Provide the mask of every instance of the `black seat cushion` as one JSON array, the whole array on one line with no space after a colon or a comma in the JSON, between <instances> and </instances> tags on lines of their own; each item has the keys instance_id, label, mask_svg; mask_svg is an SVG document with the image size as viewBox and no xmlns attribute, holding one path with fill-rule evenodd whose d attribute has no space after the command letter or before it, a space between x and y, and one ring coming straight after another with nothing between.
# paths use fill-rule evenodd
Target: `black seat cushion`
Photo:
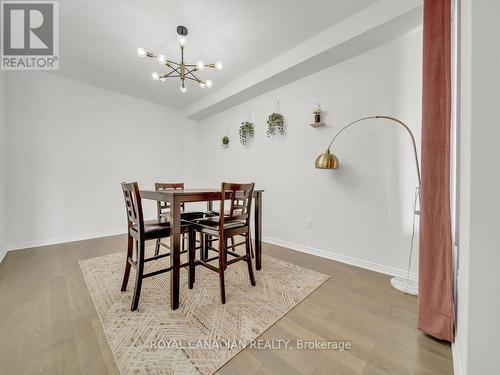
<instances>
[{"instance_id":1,"label":"black seat cushion","mask_svg":"<svg viewBox=\"0 0 500 375\"><path fill-rule=\"evenodd\" d=\"M219 216L210 216L212 217L208 217L195 220L193 222L201 226L216 230L219 230ZM224 224L224 229L230 229L238 227L242 227L246 225L244 221L234 220L230 221L225 221Z\"/></svg>"},{"instance_id":2,"label":"black seat cushion","mask_svg":"<svg viewBox=\"0 0 500 375\"><path fill-rule=\"evenodd\" d=\"M184 211L182 212L181 213L181 219L186 220L193 220L204 217L204 212L198 211ZM170 221L170 212L166 212L159 215L163 218L169 221Z\"/></svg>"},{"instance_id":3,"label":"black seat cushion","mask_svg":"<svg viewBox=\"0 0 500 375\"><path fill-rule=\"evenodd\" d=\"M220 212L218 211L206 211L204 214L209 217L214 216L219 216L220 214ZM225 210L224 214L225 216L229 216L230 214L230 212L226 210Z\"/></svg>"},{"instance_id":4,"label":"black seat cushion","mask_svg":"<svg viewBox=\"0 0 500 375\"><path fill-rule=\"evenodd\" d=\"M170 222L164 218L158 220L156 219L144 221L144 225L145 239L153 239L160 238L169 237L171 233L171 229ZM183 222L181 225L181 232L183 233L187 232L189 228L189 224ZM130 228L130 231L134 232L138 234L138 227L139 226L135 225Z\"/></svg>"}]
</instances>

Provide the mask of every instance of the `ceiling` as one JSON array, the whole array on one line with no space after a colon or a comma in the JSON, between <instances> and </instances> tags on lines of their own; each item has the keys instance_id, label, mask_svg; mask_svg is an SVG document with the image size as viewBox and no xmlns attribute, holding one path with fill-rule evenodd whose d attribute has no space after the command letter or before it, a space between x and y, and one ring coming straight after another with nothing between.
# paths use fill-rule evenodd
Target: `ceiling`
<instances>
[{"instance_id":1,"label":"ceiling","mask_svg":"<svg viewBox=\"0 0 500 375\"><path fill-rule=\"evenodd\" d=\"M73 79L179 109L193 103L244 74L377 1L375 0L223 0L66 0L60 3L60 70L54 73ZM179 90L179 79L170 79L165 82L152 81L151 76L152 71L162 71L162 67L154 60L137 58L136 49L142 47L157 54L164 54L175 62L181 58L177 40L176 27L179 23L190 29L185 50L185 59L191 63L201 60L207 63L221 60L224 64L223 71L205 70L200 74L200 78L213 80L213 87L202 89L192 82L188 82L188 93L182 94Z\"/></svg>"}]
</instances>

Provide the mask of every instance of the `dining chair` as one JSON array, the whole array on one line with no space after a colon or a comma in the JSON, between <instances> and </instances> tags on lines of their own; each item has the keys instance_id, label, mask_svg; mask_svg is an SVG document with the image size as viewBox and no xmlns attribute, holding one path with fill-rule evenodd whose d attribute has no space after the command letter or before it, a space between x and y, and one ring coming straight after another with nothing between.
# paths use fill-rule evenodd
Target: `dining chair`
<instances>
[{"instance_id":1,"label":"dining chair","mask_svg":"<svg viewBox=\"0 0 500 375\"><path fill-rule=\"evenodd\" d=\"M219 211L215 210L213 205L213 201L208 201L207 204L207 211L205 212L205 216L219 216ZM252 258L254 258L254 254L253 245L252 241L250 241L250 253ZM212 240L209 235L208 237L207 242L209 246L211 246L213 241ZM234 247L235 245L235 240L234 236L230 238L232 246ZM229 211L227 209L224 214L227 216L229 215ZM248 233L249 237L251 238L251 233Z\"/></svg>"},{"instance_id":2,"label":"dining chair","mask_svg":"<svg viewBox=\"0 0 500 375\"><path fill-rule=\"evenodd\" d=\"M142 280L171 270L171 266L144 274L144 269L145 263L171 255L167 253L146 258L145 255L145 242L149 240L155 240L170 237L171 233L170 222L164 218L146 221L144 220L141 197L137 182L126 183L124 182L122 186L127 216L128 233L127 248L127 255L123 280L121 290L122 292L126 291L131 267L135 267L136 273L135 287L130 310L134 311L138 308L142 284ZM186 222L181 222L181 234L189 233L190 224ZM189 246L190 250L190 254L194 254L194 241L190 241ZM135 258L133 255L135 241ZM190 282L191 288L194 282ZM183 267L190 265L186 263Z\"/></svg>"},{"instance_id":3,"label":"dining chair","mask_svg":"<svg viewBox=\"0 0 500 375\"><path fill-rule=\"evenodd\" d=\"M190 230L199 232L204 236L209 236L218 240L218 249L210 248L219 254L213 258L203 257L199 260L190 260L190 288L195 279L194 265L201 265L219 274L221 302L226 303L224 272L228 265L241 261L246 261L250 280L252 286L256 285L252 264L252 258L250 252L250 216L253 192L254 188L254 183L245 184L227 183L222 183L219 215L192 220L193 225ZM244 242L227 246L227 240L238 235L245 238ZM236 247L243 244L245 245L245 255L240 255L234 251ZM218 267L209 263L218 259ZM225 211L226 203L226 199L229 203L228 210ZM228 255L234 257L228 261ZM208 245L208 240L203 242Z\"/></svg>"},{"instance_id":4,"label":"dining chair","mask_svg":"<svg viewBox=\"0 0 500 375\"><path fill-rule=\"evenodd\" d=\"M170 203L165 201L157 201L157 219L159 220L163 219L170 222ZM184 183L168 183L157 182L155 185L155 191L178 190L178 189L183 190L184 188ZM201 218L204 216L204 212L196 211L185 211L185 206L183 202L181 205L181 219L186 220L191 220ZM155 246L155 255L159 255L160 245L170 250L170 246L166 243L161 241L161 239L157 239ZM185 252L186 235L183 235L181 244L182 246L182 251Z\"/></svg>"}]
</instances>

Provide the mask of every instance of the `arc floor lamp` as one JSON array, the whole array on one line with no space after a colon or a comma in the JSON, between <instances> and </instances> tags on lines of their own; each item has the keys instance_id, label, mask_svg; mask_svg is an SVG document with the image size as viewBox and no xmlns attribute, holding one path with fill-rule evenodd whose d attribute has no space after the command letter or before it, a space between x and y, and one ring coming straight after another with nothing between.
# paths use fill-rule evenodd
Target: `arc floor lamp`
<instances>
[{"instance_id":1,"label":"arc floor lamp","mask_svg":"<svg viewBox=\"0 0 500 375\"><path fill-rule=\"evenodd\" d=\"M333 144L340 134L353 125L371 119L385 119L404 128L407 132L411 139L414 153L415 163L418 179L418 186L416 190L415 198L413 208L413 224L407 274L406 278L400 277L394 277L391 279L391 283L394 288L406 293L416 295L418 294L418 283L410 279L410 270L414 245L415 227L415 219L419 212L417 208L417 204L419 196L421 181L420 169L415 139L414 135L408 126L403 122L396 118L388 116L377 115L375 116L369 116L361 118L350 123L345 126L334 136L327 149L324 153L317 157L315 164L315 167L321 169L339 169L339 162L337 157L330 151Z\"/></svg>"}]
</instances>

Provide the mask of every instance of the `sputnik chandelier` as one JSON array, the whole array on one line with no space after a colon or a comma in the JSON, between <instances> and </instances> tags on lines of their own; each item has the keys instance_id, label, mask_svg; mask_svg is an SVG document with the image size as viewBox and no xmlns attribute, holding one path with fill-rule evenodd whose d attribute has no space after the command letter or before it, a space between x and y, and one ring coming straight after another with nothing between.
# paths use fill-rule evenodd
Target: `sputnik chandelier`
<instances>
[{"instance_id":1,"label":"sputnik chandelier","mask_svg":"<svg viewBox=\"0 0 500 375\"><path fill-rule=\"evenodd\" d=\"M179 63L167 59L165 55L155 55L151 52L147 52L144 48L137 48L137 55L140 57L156 58L160 64L170 68L170 72L161 74L157 72L153 72L152 75L153 80L163 82L167 80L167 78L180 78L181 82L180 90L183 94L187 91L186 80L196 81L201 88L209 88L213 85L211 80L201 80L194 72L202 71L205 67L214 68L219 71L222 70L223 64L219 61L212 64L206 64L202 61L199 61L195 64L186 64L184 61L184 47L186 43L186 38L188 31L186 27L182 26L178 26L177 29L179 45L181 50L181 62Z\"/></svg>"}]
</instances>

